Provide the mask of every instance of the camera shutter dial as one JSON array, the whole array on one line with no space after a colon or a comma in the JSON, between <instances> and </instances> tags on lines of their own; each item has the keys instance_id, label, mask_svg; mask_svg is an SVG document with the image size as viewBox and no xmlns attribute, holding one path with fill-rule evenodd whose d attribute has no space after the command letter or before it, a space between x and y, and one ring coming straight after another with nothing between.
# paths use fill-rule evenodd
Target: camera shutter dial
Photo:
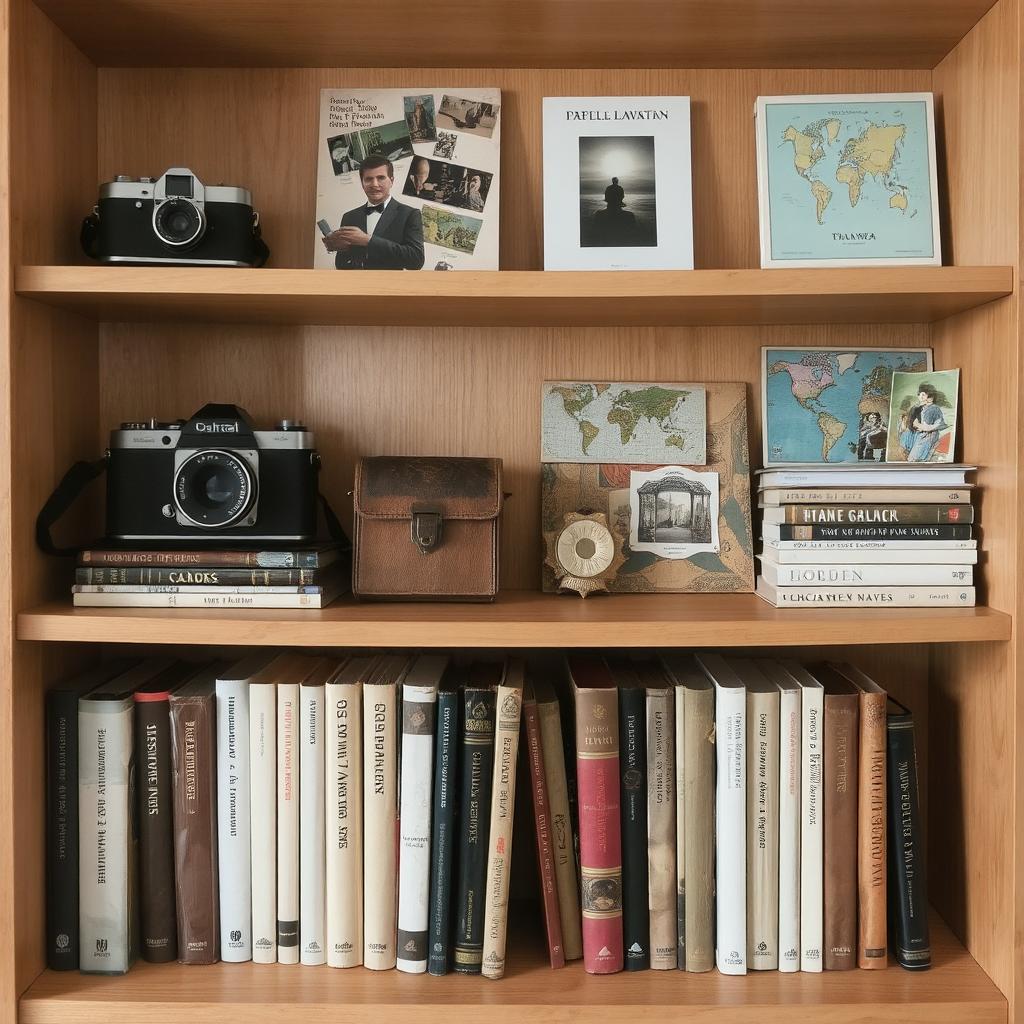
<instances>
[{"instance_id":1,"label":"camera shutter dial","mask_svg":"<svg viewBox=\"0 0 1024 1024\"><path fill-rule=\"evenodd\" d=\"M245 459L233 452L214 449L203 449L187 457L178 467L174 482L174 502L183 525L190 525L206 529L219 529L241 524L256 502L257 485L251 468Z\"/></svg>"}]
</instances>

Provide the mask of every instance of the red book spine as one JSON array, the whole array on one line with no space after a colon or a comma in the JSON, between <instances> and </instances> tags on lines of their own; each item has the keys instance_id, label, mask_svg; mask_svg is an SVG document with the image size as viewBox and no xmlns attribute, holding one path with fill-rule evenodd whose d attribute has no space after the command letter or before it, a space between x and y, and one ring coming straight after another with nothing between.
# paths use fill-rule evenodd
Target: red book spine
<instances>
[{"instance_id":1,"label":"red book spine","mask_svg":"<svg viewBox=\"0 0 1024 1024\"><path fill-rule=\"evenodd\" d=\"M615 973L623 969L622 885L617 691L614 681L603 662L594 658L572 658L570 664L576 702L577 794L579 818L584 961L586 971L595 974Z\"/></svg>"},{"instance_id":2,"label":"red book spine","mask_svg":"<svg viewBox=\"0 0 1024 1024\"><path fill-rule=\"evenodd\" d=\"M537 704L531 696L524 701L523 710L533 803L537 852L550 964L553 969L565 966L565 960L551 832L551 820Z\"/></svg>"}]
</instances>

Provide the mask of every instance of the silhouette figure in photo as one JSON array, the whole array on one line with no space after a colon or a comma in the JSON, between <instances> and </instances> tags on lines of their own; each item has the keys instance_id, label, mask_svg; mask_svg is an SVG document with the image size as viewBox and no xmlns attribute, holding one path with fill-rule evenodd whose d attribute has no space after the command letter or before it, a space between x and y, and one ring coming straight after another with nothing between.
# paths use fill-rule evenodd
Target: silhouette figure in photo
<instances>
[{"instance_id":1,"label":"silhouette figure in photo","mask_svg":"<svg viewBox=\"0 0 1024 1024\"><path fill-rule=\"evenodd\" d=\"M604 194L605 208L595 211L588 222L584 222L582 244L588 246L603 246L618 247L642 244L635 215L625 209L625 192L617 177L613 177L611 183L606 188Z\"/></svg>"}]
</instances>

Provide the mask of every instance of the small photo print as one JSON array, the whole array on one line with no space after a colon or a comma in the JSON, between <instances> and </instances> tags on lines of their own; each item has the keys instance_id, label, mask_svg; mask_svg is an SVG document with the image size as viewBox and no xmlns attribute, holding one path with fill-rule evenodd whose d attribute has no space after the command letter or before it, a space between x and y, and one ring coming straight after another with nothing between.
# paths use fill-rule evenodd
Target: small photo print
<instances>
[{"instance_id":1,"label":"small photo print","mask_svg":"<svg viewBox=\"0 0 1024 1024\"><path fill-rule=\"evenodd\" d=\"M353 172L358 168L352 151L353 141L353 134L340 134L327 139L327 146L335 176Z\"/></svg>"},{"instance_id":2,"label":"small photo print","mask_svg":"<svg viewBox=\"0 0 1024 1024\"><path fill-rule=\"evenodd\" d=\"M651 471L630 470L630 548L635 551L648 551L667 559L685 559L702 552L718 552L719 480L716 472L697 472L680 466L667 466Z\"/></svg>"},{"instance_id":3,"label":"small photo print","mask_svg":"<svg viewBox=\"0 0 1024 1024\"><path fill-rule=\"evenodd\" d=\"M406 123L410 137L413 143L436 141L437 136L435 120L434 97L430 94L407 96L403 97Z\"/></svg>"},{"instance_id":4,"label":"small photo print","mask_svg":"<svg viewBox=\"0 0 1024 1024\"><path fill-rule=\"evenodd\" d=\"M394 162L413 155L413 148L405 120L381 125L355 132L334 136L326 140L335 175L358 170L363 160L371 155L381 155Z\"/></svg>"},{"instance_id":5,"label":"small photo print","mask_svg":"<svg viewBox=\"0 0 1024 1024\"><path fill-rule=\"evenodd\" d=\"M463 98L446 94L442 98L436 120L438 128L454 130L487 138L491 138L498 116L500 108L498 104Z\"/></svg>"},{"instance_id":6,"label":"small photo print","mask_svg":"<svg viewBox=\"0 0 1024 1024\"><path fill-rule=\"evenodd\" d=\"M579 148L580 247L626 248L658 246L657 232L654 136L589 137L580 136Z\"/></svg>"},{"instance_id":7,"label":"small photo print","mask_svg":"<svg viewBox=\"0 0 1024 1024\"><path fill-rule=\"evenodd\" d=\"M935 463L949 463L954 461L958 406L959 373L958 369L921 373L893 373L890 404L887 456L888 462Z\"/></svg>"},{"instance_id":8,"label":"small photo print","mask_svg":"<svg viewBox=\"0 0 1024 1024\"><path fill-rule=\"evenodd\" d=\"M459 137L453 132L449 132L441 131L437 133L437 140L432 155L436 158L450 161L454 159L456 154L456 144Z\"/></svg>"},{"instance_id":9,"label":"small photo print","mask_svg":"<svg viewBox=\"0 0 1024 1024\"><path fill-rule=\"evenodd\" d=\"M493 176L490 172L485 172L417 155L411 162L408 176L402 194L476 212L483 212Z\"/></svg>"},{"instance_id":10,"label":"small photo print","mask_svg":"<svg viewBox=\"0 0 1024 1024\"><path fill-rule=\"evenodd\" d=\"M421 209L424 237L424 242L471 254L474 252L477 240L483 223L480 219L456 213L437 207L424 205Z\"/></svg>"}]
</instances>

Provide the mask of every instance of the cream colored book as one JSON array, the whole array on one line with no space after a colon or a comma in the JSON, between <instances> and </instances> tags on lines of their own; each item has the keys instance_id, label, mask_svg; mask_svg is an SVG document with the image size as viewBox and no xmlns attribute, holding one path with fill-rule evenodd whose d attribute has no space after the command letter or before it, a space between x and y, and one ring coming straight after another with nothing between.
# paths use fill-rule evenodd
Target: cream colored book
<instances>
[{"instance_id":1,"label":"cream colored book","mask_svg":"<svg viewBox=\"0 0 1024 1024\"><path fill-rule=\"evenodd\" d=\"M482 968L481 972L486 978L501 979L505 973L507 921L517 764L523 691L525 680L525 663L521 657L508 660L504 679L497 689L494 767L491 802L488 860L487 865Z\"/></svg>"}]
</instances>

